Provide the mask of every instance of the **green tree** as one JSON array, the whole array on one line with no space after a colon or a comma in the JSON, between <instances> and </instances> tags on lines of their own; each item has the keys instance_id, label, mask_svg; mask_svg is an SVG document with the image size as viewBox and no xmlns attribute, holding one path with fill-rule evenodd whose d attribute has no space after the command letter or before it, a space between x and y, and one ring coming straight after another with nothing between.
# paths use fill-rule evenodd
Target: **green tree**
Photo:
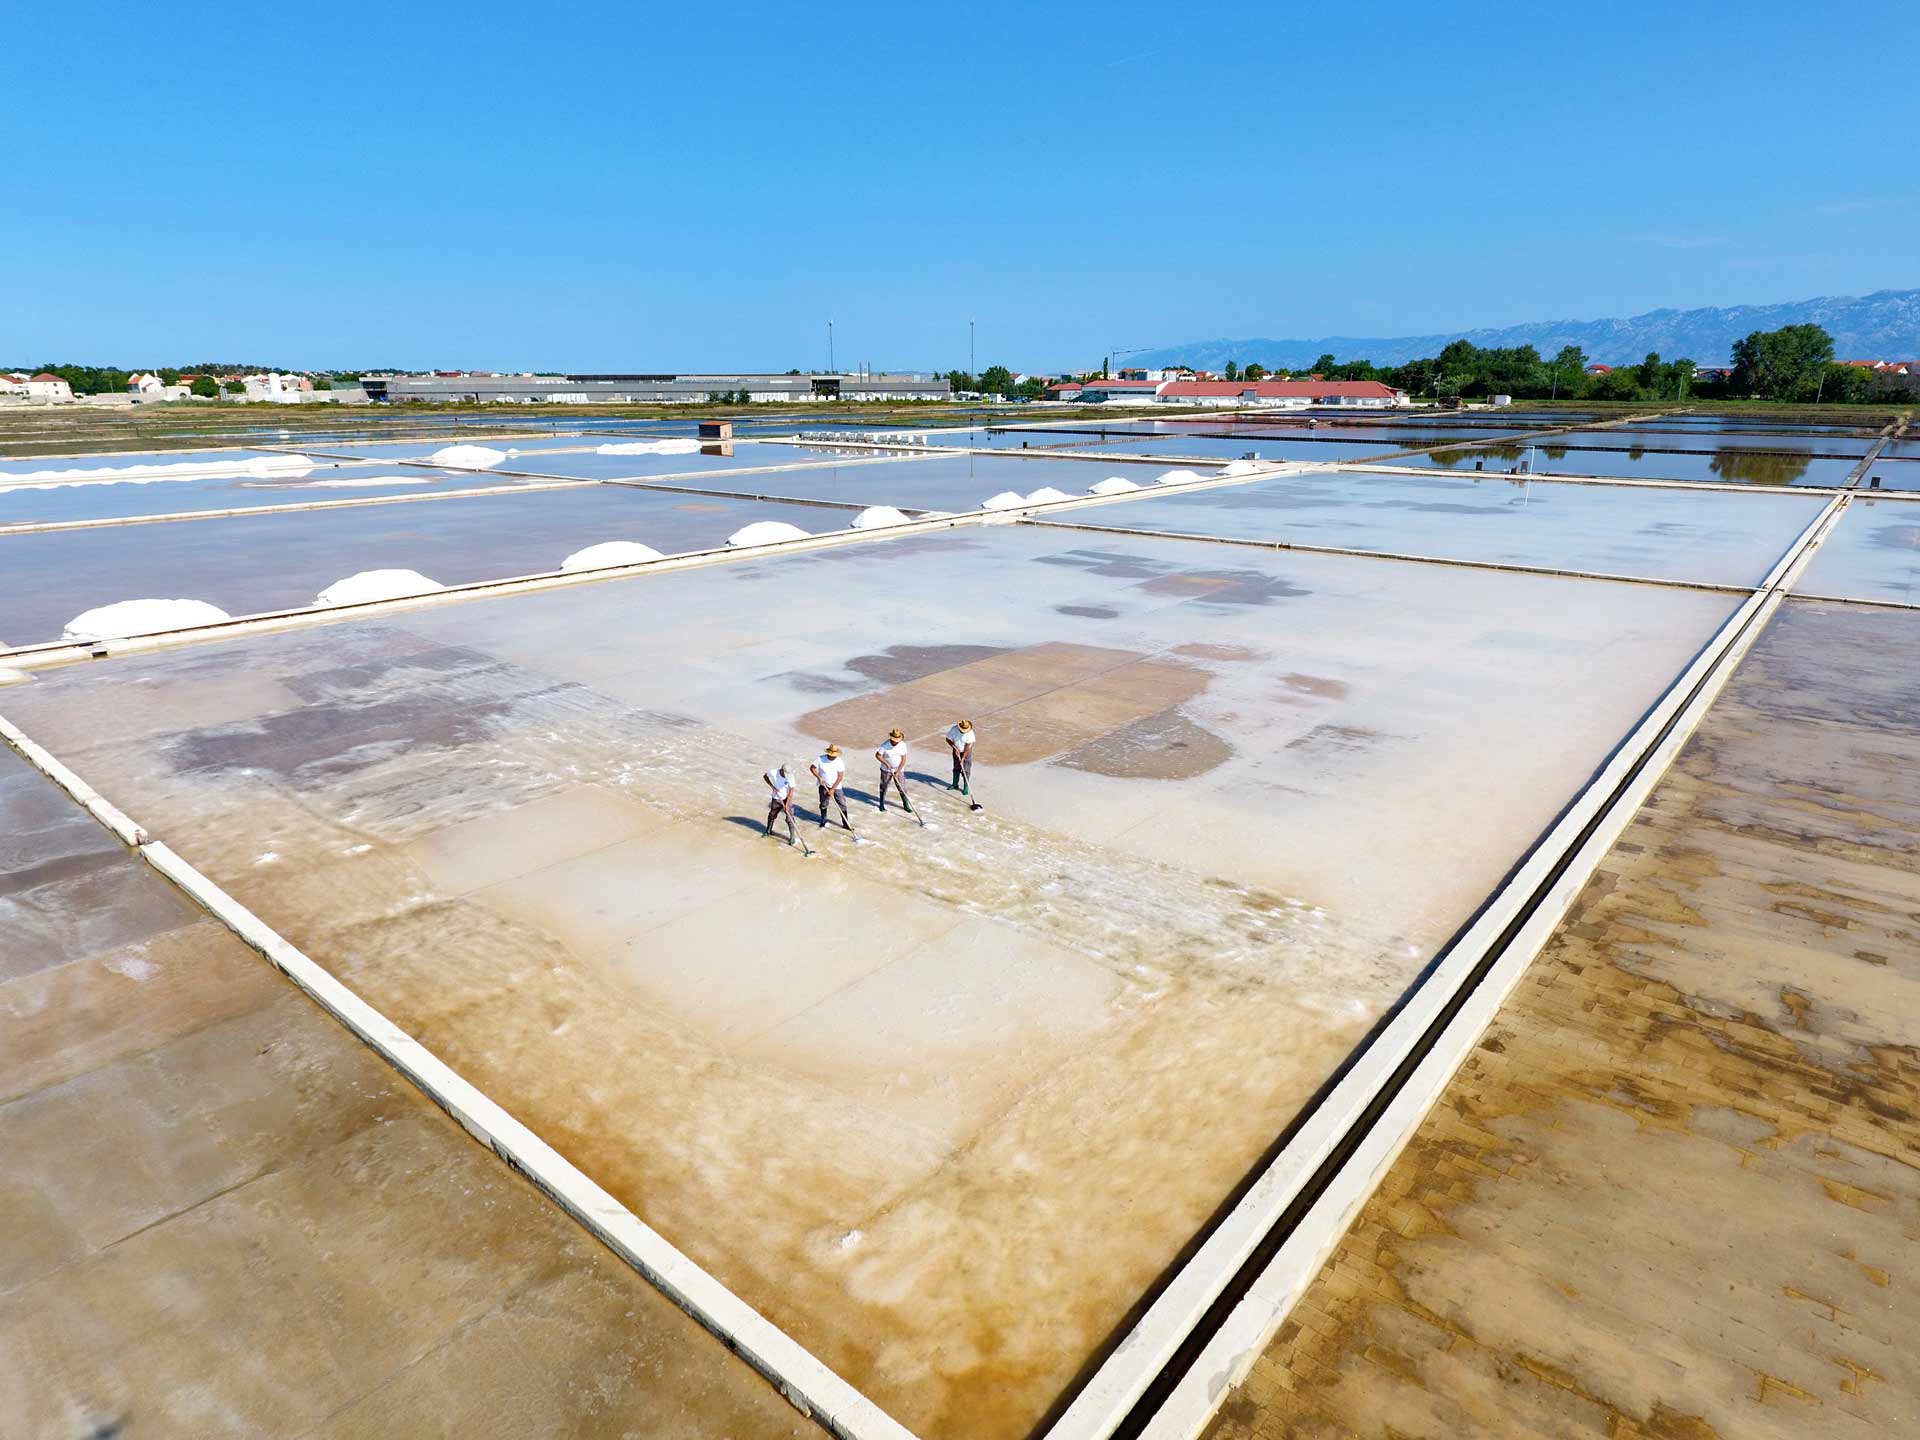
<instances>
[{"instance_id":1,"label":"green tree","mask_svg":"<svg viewBox=\"0 0 1920 1440\"><path fill-rule=\"evenodd\" d=\"M974 377L966 372L955 369L948 372L945 377L954 393L967 392L975 390Z\"/></svg>"},{"instance_id":2,"label":"green tree","mask_svg":"<svg viewBox=\"0 0 1920 1440\"><path fill-rule=\"evenodd\" d=\"M1828 366L1834 361L1832 336L1815 324L1792 325L1770 332L1755 331L1734 344L1732 388L1737 394L1774 400L1811 399L1820 394Z\"/></svg>"},{"instance_id":3,"label":"green tree","mask_svg":"<svg viewBox=\"0 0 1920 1440\"><path fill-rule=\"evenodd\" d=\"M1226 364L1224 372L1225 379L1229 381L1235 381L1240 378L1240 374L1237 360L1230 358Z\"/></svg>"},{"instance_id":4,"label":"green tree","mask_svg":"<svg viewBox=\"0 0 1920 1440\"><path fill-rule=\"evenodd\" d=\"M217 398L220 392L218 383L210 375L202 374L195 377L190 386L190 390L193 395L203 398Z\"/></svg>"},{"instance_id":5,"label":"green tree","mask_svg":"<svg viewBox=\"0 0 1920 1440\"><path fill-rule=\"evenodd\" d=\"M1006 395L1013 386L1013 374L1005 365L991 365L979 376L978 388L981 392Z\"/></svg>"},{"instance_id":6,"label":"green tree","mask_svg":"<svg viewBox=\"0 0 1920 1440\"><path fill-rule=\"evenodd\" d=\"M1824 402L1840 404L1862 404L1871 402L1876 380L1871 371L1859 367L1830 363L1826 369L1824 383L1817 388Z\"/></svg>"},{"instance_id":7,"label":"green tree","mask_svg":"<svg viewBox=\"0 0 1920 1440\"><path fill-rule=\"evenodd\" d=\"M1566 345L1558 352L1549 366L1550 398L1557 398L1563 390L1570 396L1577 394L1588 361L1582 348L1577 345Z\"/></svg>"},{"instance_id":8,"label":"green tree","mask_svg":"<svg viewBox=\"0 0 1920 1440\"><path fill-rule=\"evenodd\" d=\"M1323 354L1313 362L1310 371L1323 377L1328 376L1339 366L1335 356L1331 352Z\"/></svg>"},{"instance_id":9,"label":"green tree","mask_svg":"<svg viewBox=\"0 0 1920 1440\"><path fill-rule=\"evenodd\" d=\"M1039 377L1029 377L1017 386L1013 393L1018 398L1024 400L1038 400L1045 397L1047 382Z\"/></svg>"},{"instance_id":10,"label":"green tree","mask_svg":"<svg viewBox=\"0 0 1920 1440\"><path fill-rule=\"evenodd\" d=\"M1650 392L1657 391L1665 369L1658 351L1651 351L1635 369L1635 377L1639 385Z\"/></svg>"},{"instance_id":11,"label":"green tree","mask_svg":"<svg viewBox=\"0 0 1920 1440\"><path fill-rule=\"evenodd\" d=\"M1266 368L1258 362L1252 362L1245 368L1244 375L1247 380L1256 382L1265 378L1269 373Z\"/></svg>"},{"instance_id":12,"label":"green tree","mask_svg":"<svg viewBox=\"0 0 1920 1440\"><path fill-rule=\"evenodd\" d=\"M1668 368L1673 380L1675 400L1684 399L1692 383L1697 366L1690 358L1683 357L1674 361Z\"/></svg>"},{"instance_id":13,"label":"green tree","mask_svg":"<svg viewBox=\"0 0 1920 1440\"><path fill-rule=\"evenodd\" d=\"M233 380L225 383L224 387L227 393L232 394L244 394L245 388L244 384L238 380Z\"/></svg>"}]
</instances>

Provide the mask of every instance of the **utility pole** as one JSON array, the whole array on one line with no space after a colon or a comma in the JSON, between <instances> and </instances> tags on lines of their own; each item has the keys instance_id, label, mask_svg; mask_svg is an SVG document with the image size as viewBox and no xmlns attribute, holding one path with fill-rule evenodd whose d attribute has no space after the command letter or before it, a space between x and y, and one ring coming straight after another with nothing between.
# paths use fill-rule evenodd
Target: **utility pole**
<instances>
[{"instance_id":1,"label":"utility pole","mask_svg":"<svg viewBox=\"0 0 1920 1440\"><path fill-rule=\"evenodd\" d=\"M975 319L969 318L969 378L971 379L977 374L975 352Z\"/></svg>"},{"instance_id":2,"label":"utility pole","mask_svg":"<svg viewBox=\"0 0 1920 1440\"><path fill-rule=\"evenodd\" d=\"M829 346L829 374L834 374L834 342L833 335L834 325L830 319L827 323Z\"/></svg>"}]
</instances>

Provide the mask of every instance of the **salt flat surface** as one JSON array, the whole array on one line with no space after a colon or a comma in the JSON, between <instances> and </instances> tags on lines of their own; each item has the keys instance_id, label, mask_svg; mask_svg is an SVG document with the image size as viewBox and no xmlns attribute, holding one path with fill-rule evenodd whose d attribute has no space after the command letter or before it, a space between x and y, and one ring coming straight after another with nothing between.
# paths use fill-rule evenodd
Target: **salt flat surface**
<instances>
[{"instance_id":1,"label":"salt flat surface","mask_svg":"<svg viewBox=\"0 0 1920 1440\"><path fill-rule=\"evenodd\" d=\"M436 608L44 673L7 694L8 714L904 1422L926 1435L1024 1436L1342 1057L1428 961L1732 608L1726 596L1335 557L1227 553L1191 543L1012 529L962 531ZM830 738L846 747L857 844L843 831L803 830L817 859L762 836L765 766L804 761ZM891 724L909 734L908 793L923 820L873 810L873 745ZM981 732L974 813L949 793L940 731L964 713Z\"/></svg>"},{"instance_id":2,"label":"salt flat surface","mask_svg":"<svg viewBox=\"0 0 1920 1440\"><path fill-rule=\"evenodd\" d=\"M1269 460L1307 461L1328 464L1391 453L1404 447L1401 442L1385 437L1348 440L1336 439L1321 440L1292 437L1258 438L1223 438L1192 435L1181 435L1139 439L1112 435L1104 440L1089 435L1076 447L1090 452L1111 451L1168 457L1170 462L1178 457L1230 460L1250 454Z\"/></svg>"},{"instance_id":3,"label":"salt flat surface","mask_svg":"<svg viewBox=\"0 0 1920 1440\"><path fill-rule=\"evenodd\" d=\"M1070 513L1059 518L1078 524L1159 530L1236 539L1283 541L1710 583L1757 585L1797 534L1820 512L1824 497L1599 487L1487 476L1474 479L1311 473Z\"/></svg>"},{"instance_id":4,"label":"salt flat surface","mask_svg":"<svg viewBox=\"0 0 1920 1440\"><path fill-rule=\"evenodd\" d=\"M1851 500L1837 527L1829 534L1795 586L1800 594L1920 604L1920 500L1878 500L1863 497Z\"/></svg>"},{"instance_id":5,"label":"salt flat surface","mask_svg":"<svg viewBox=\"0 0 1920 1440\"><path fill-rule=\"evenodd\" d=\"M522 456L507 467L546 476L604 479L684 475L699 476L688 484L725 484L725 474L736 470L801 465L876 457L892 452L853 450L830 444L807 445L755 440L702 442L695 453L598 455L593 446L578 452L554 452ZM736 483L760 493L774 492L772 477L746 476ZM898 455L919 453L903 450Z\"/></svg>"},{"instance_id":6,"label":"salt flat surface","mask_svg":"<svg viewBox=\"0 0 1920 1440\"><path fill-rule=\"evenodd\" d=\"M863 505L888 505L907 510L969 511L979 509L987 498L1009 491L1024 496L1042 488L1054 488L1072 495L1085 495L1105 477L1118 474L1148 486L1169 468L1166 464L1058 459L1034 455L995 454L972 456L947 456L779 471L730 481L720 477L669 483L727 488L734 485L754 492Z\"/></svg>"},{"instance_id":7,"label":"salt flat surface","mask_svg":"<svg viewBox=\"0 0 1920 1440\"><path fill-rule=\"evenodd\" d=\"M0 536L0 639L13 646L57 638L63 625L81 611L122 600L158 596L204 600L236 615L303 606L332 583L362 570L410 568L446 585L558 570L566 555L600 541L629 540L669 553L721 546L728 535L750 522L778 519L811 531L846 528L853 512L709 497L664 495L616 487L592 487L395 505Z\"/></svg>"}]
</instances>

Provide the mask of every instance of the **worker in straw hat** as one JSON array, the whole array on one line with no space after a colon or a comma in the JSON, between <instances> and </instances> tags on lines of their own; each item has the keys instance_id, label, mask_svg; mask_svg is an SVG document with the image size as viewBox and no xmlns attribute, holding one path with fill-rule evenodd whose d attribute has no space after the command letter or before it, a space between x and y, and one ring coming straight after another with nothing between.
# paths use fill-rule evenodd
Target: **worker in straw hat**
<instances>
[{"instance_id":1,"label":"worker in straw hat","mask_svg":"<svg viewBox=\"0 0 1920 1440\"><path fill-rule=\"evenodd\" d=\"M829 801L836 803L845 828L851 833L852 829L842 790L846 770L838 744L829 744L824 751L809 767L819 787L819 823L822 829L827 826Z\"/></svg>"},{"instance_id":2,"label":"worker in straw hat","mask_svg":"<svg viewBox=\"0 0 1920 1440\"><path fill-rule=\"evenodd\" d=\"M772 836L775 819L784 816L789 846L796 842L794 811L795 784L787 766L783 764L776 769L764 772L763 777L770 789L771 794L764 835Z\"/></svg>"},{"instance_id":3,"label":"worker in straw hat","mask_svg":"<svg viewBox=\"0 0 1920 1440\"><path fill-rule=\"evenodd\" d=\"M902 729L891 728L887 740L874 752L880 768L879 809L884 814L889 785L893 788L903 809L912 815L913 811L904 791L904 768L908 753Z\"/></svg>"},{"instance_id":4,"label":"worker in straw hat","mask_svg":"<svg viewBox=\"0 0 1920 1440\"><path fill-rule=\"evenodd\" d=\"M945 737L952 759L952 778L948 789L961 791L971 798L970 783L975 733L970 719L962 719L950 728Z\"/></svg>"}]
</instances>

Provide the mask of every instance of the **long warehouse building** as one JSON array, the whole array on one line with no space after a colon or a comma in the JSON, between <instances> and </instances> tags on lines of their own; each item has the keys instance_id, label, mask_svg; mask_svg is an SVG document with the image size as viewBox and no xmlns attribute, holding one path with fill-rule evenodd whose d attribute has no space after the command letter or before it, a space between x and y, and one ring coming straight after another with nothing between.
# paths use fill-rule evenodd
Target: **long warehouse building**
<instances>
[{"instance_id":1,"label":"long warehouse building","mask_svg":"<svg viewBox=\"0 0 1920 1440\"><path fill-rule=\"evenodd\" d=\"M948 379L905 374L599 374L555 375L462 373L422 375L400 374L368 375L362 380L369 399L376 402L609 403L702 403L743 393L754 403L808 403L846 399L865 401L946 400L952 396Z\"/></svg>"}]
</instances>

